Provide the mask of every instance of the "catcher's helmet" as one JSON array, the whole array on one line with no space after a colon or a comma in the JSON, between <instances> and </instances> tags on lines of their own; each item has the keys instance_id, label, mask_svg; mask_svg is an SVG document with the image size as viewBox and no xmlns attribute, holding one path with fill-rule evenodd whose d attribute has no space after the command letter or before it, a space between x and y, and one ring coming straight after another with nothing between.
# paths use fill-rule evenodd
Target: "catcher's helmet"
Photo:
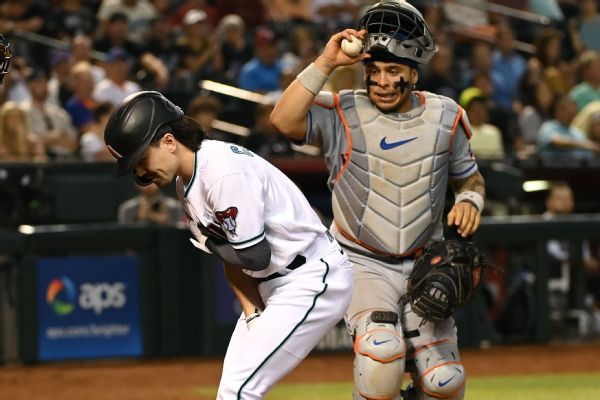
<instances>
[{"instance_id":1,"label":"catcher's helmet","mask_svg":"<svg viewBox=\"0 0 600 400\"><path fill-rule=\"evenodd\" d=\"M373 56L368 60L395 61L400 62L408 60L407 64L428 64L437 51L437 47L421 13L413 6L403 0L388 0L377 3L366 10L359 23L359 29L368 31L365 43L365 52L369 52Z\"/></svg>"},{"instance_id":2,"label":"catcher's helmet","mask_svg":"<svg viewBox=\"0 0 600 400\"><path fill-rule=\"evenodd\" d=\"M104 132L104 140L110 152L117 160L117 175L123 175L132 172L155 135L159 132L161 127L171 122L180 120L184 114L182 110L157 91L142 91L128 96L111 115Z\"/></svg>"},{"instance_id":3,"label":"catcher's helmet","mask_svg":"<svg viewBox=\"0 0 600 400\"><path fill-rule=\"evenodd\" d=\"M1 33L0 35L0 85L3 81L4 77L8 72L8 70L10 62L12 55L10 44Z\"/></svg>"}]
</instances>

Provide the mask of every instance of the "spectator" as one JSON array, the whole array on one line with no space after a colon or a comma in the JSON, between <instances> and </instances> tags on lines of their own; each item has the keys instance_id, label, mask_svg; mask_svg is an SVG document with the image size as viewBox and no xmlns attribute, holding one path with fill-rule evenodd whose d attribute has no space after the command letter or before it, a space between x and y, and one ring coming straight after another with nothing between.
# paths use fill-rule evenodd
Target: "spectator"
<instances>
[{"instance_id":1,"label":"spectator","mask_svg":"<svg viewBox=\"0 0 600 400\"><path fill-rule=\"evenodd\" d=\"M196 85L200 79L212 78L222 71L222 62L221 55L218 50L218 44L213 35L207 22L207 17L206 13L200 10L190 10L185 16L183 20L183 31L178 43L178 51L180 59L179 74L184 78L189 80L191 91L195 91Z\"/></svg>"},{"instance_id":2,"label":"spectator","mask_svg":"<svg viewBox=\"0 0 600 400\"><path fill-rule=\"evenodd\" d=\"M70 78L70 72L71 66L69 53L61 51L59 51L53 54L51 61L52 68L51 69L50 79L48 84L49 96L49 101L55 105L60 107L64 107L73 94L69 80Z\"/></svg>"},{"instance_id":3,"label":"spectator","mask_svg":"<svg viewBox=\"0 0 600 400\"><path fill-rule=\"evenodd\" d=\"M123 224L136 223L150 223L162 225L173 225L183 221L183 209L178 201L163 194L160 189L155 183L147 186L143 186L135 185L140 194L135 197L126 201L119 206L118 213L118 222Z\"/></svg>"},{"instance_id":4,"label":"spectator","mask_svg":"<svg viewBox=\"0 0 600 400\"><path fill-rule=\"evenodd\" d=\"M537 136L541 126L547 120L552 119L552 106L555 100L555 95L546 81L540 79L535 86L530 89L533 92L525 104L518 116L518 124L520 134L516 148L521 151L527 151L527 155L531 153L533 149L527 148L536 144L537 140Z\"/></svg>"},{"instance_id":5,"label":"spectator","mask_svg":"<svg viewBox=\"0 0 600 400\"><path fill-rule=\"evenodd\" d=\"M221 45L221 52L223 59L223 66L227 80L234 83L243 65L251 59L253 55L252 47L246 39L246 28L242 18L235 14L231 14L225 16L220 22L217 30Z\"/></svg>"},{"instance_id":6,"label":"spectator","mask_svg":"<svg viewBox=\"0 0 600 400\"><path fill-rule=\"evenodd\" d=\"M72 39L71 52L72 63L74 64L82 61L90 63L90 68L96 84L106 77L106 73L104 69L94 64L92 57L92 42L90 37L85 35L77 35Z\"/></svg>"},{"instance_id":7,"label":"spectator","mask_svg":"<svg viewBox=\"0 0 600 400\"><path fill-rule=\"evenodd\" d=\"M95 29L95 20L92 9L81 0L62 0L59 5L53 8L48 19L48 31L54 38L65 40L69 40L78 35L92 35Z\"/></svg>"},{"instance_id":8,"label":"spectator","mask_svg":"<svg viewBox=\"0 0 600 400\"><path fill-rule=\"evenodd\" d=\"M511 27L507 24L501 24L497 27L496 40L497 49L492 52L492 72L499 77L498 81L494 82L494 92L493 97L495 102L504 109L509 110L513 110L513 104L517 98L517 87L526 70L527 65L525 59L513 50L513 33Z\"/></svg>"},{"instance_id":9,"label":"spectator","mask_svg":"<svg viewBox=\"0 0 600 400\"><path fill-rule=\"evenodd\" d=\"M149 86L151 85L153 89L166 87L168 83L169 73L162 61L152 54L142 45L140 45L128 39L129 23L126 15L117 11L109 17L106 29L100 37L94 44L94 48L99 51L107 52L114 47L120 47L127 51L134 59L134 64L131 69L137 73L139 68L145 76Z\"/></svg>"},{"instance_id":10,"label":"spectator","mask_svg":"<svg viewBox=\"0 0 600 400\"><path fill-rule=\"evenodd\" d=\"M475 42L472 47L470 61L468 69L462 74L462 87L465 88L475 85L474 81L476 76L480 75L487 76L493 82L493 86L499 85L501 77L491 69L492 65L492 53L490 45L484 42Z\"/></svg>"},{"instance_id":11,"label":"spectator","mask_svg":"<svg viewBox=\"0 0 600 400\"><path fill-rule=\"evenodd\" d=\"M598 39L600 36L600 15L598 11L598 0L579 0L580 10L579 16L571 21L570 27L572 38L579 53L587 49L592 49L600 53L600 42Z\"/></svg>"},{"instance_id":12,"label":"spectator","mask_svg":"<svg viewBox=\"0 0 600 400\"><path fill-rule=\"evenodd\" d=\"M277 129L273 125L270 120L270 115L274 107L272 104L256 106L255 125L252 130L250 135L246 139L244 146L260 156L267 159L274 156L292 156L294 152L291 147L290 140L281 135Z\"/></svg>"},{"instance_id":13,"label":"spectator","mask_svg":"<svg viewBox=\"0 0 600 400\"><path fill-rule=\"evenodd\" d=\"M197 0L183 0L176 10L172 22L173 25L178 26L182 25L186 14L191 10L198 10L202 11L207 15L207 19L211 28L216 27L222 15L230 14L226 13L221 15L219 14L225 10L219 9L215 6L215 1Z\"/></svg>"},{"instance_id":14,"label":"spectator","mask_svg":"<svg viewBox=\"0 0 600 400\"><path fill-rule=\"evenodd\" d=\"M48 101L48 76L46 72L40 69L32 69L26 77L26 79L31 96L31 100L26 101L21 105L27 116L30 129L36 136L42 140L48 154L51 158L75 156L77 147L77 133L72 124L69 116L64 109L58 107Z\"/></svg>"},{"instance_id":15,"label":"spectator","mask_svg":"<svg viewBox=\"0 0 600 400\"><path fill-rule=\"evenodd\" d=\"M577 113L577 114L570 125L578 129L584 133L588 137L590 137L592 121L592 118L594 118L595 114L600 113L600 101L594 101L587 105L584 109Z\"/></svg>"},{"instance_id":16,"label":"spectator","mask_svg":"<svg viewBox=\"0 0 600 400\"><path fill-rule=\"evenodd\" d=\"M576 114L576 105L574 101L567 96L561 96L555 103L553 109L553 119L546 122L540 127L537 140L539 154L545 156L568 156L581 159L591 157L593 152L600 153L600 145L589 140L585 136L579 129L569 126Z\"/></svg>"},{"instance_id":17,"label":"spectator","mask_svg":"<svg viewBox=\"0 0 600 400\"><path fill-rule=\"evenodd\" d=\"M98 12L97 17L101 25L103 31L109 23L110 17L116 13L120 13L126 16L129 23L127 38L133 42L141 45L146 37L147 33L149 29L150 21L157 17L156 9L152 3L146 0L104 0Z\"/></svg>"},{"instance_id":18,"label":"spectator","mask_svg":"<svg viewBox=\"0 0 600 400\"><path fill-rule=\"evenodd\" d=\"M89 130L82 134L79 141L79 145L81 158L85 161L112 161L115 159L108 150L104 142L104 131L111 113L114 107L111 102L102 102L97 105L94 111L94 117L98 124L91 125Z\"/></svg>"},{"instance_id":19,"label":"spectator","mask_svg":"<svg viewBox=\"0 0 600 400\"><path fill-rule=\"evenodd\" d=\"M190 103L187 109L187 115L196 120L211 139L221 140L222 141L235 143L239 142L239 136L218 130L213 127L213 122L217 119L221 112L223 107L219 99L213 96L196 96Z\"/></svg>"},{"instance_id":20,"label":"spectator","mask_svg":"<svg viewBox=\"0 0 600 400\"><path fill-rule=\"evenodd\" d=\"M266 28L260 28L256 30L254 46L254 57L242 67L239 78L239 86L244 89L256 92L264 93L281 89L280 84L280 80L283 69L282 63L279 57L276 38L274 32Z\"/></svg>"},{"instance_id":21,"label":"spectator","mask_svg":"<svg viewBox=\"0 0 600 400\"><path fill-rule=\"evenodd\" d=\"M79 62L71 68L69 80L72 86L73 94L64 107L69 114L74 125L80 134L84 133L88 130L93 128L95 121L93 114L96 103L92 95L95 87L94 79L91 70L91 65L86 62Z\"/></svg>"},{"instance_id":22,"label":"spectator","mask_svg":"<svg viewBox=\"0 0 600 400\"><path fill-rule=\"evenodd\" d=\"M576 102L578 111L580 111L591 102L600 100L600 54L593 50L588 50L581 54L579 58L579 69L582 80L582 82L572 88L568 95Z\"/></svg>"},{"instance_id":23,"label":"spectator","mask_svg":"<svg viewBox=\"0 0 600 400\"><path fill-rule=\"evenodd\" d=\"M541 79L546 81L554 92L560 94L566 94L575 82L575 72L571 65L562 58L562 33L554 29L545 29L536 37L534 43L536 51L534 57L529 60L528 67L528 73L533 73L537 84L537 79Z\"/></svg>"},{"instance_id":24,"label":"spectator","mask_svg":"<svg viewBox=\"0 0 600 400\"><path fill-rule=\"evenodd\" d=\"M457 100L459 92L458 83L452 70L452 65L453 59L452 55L453 51L450 47L446 46L440 48L431 61L425 73L422 81L418 84L423 90L436 93Z\"/></svg>"},{"instance_id":25,"label":"spectator","mask_svg":"<svg viewBox=\"0 0 600 400\"><path fill-rule=\"evenodd\" d=\"M176 47L176 33L166 19L162 17L158 17L151 21L149 35L147 42L148 46L147 47L148 51L157 58L164 64L168 71L174 71L179 63L179 56Z\"/></svg>"},{"instance_id":26,"label":"spectator","mask_svg":"<svg viewBox=\"0 0 600 400\"><path fill-rule=\"evenodd\" d=\"M30 131L27 121L27 116L21 107L15 102L9 101L4 103L0 109L0 159L4 162L21 162L46 161L46 152L42 140Z\"/></svg>"},{"instance_id":27,"label":"spectator","mask_svg":"<svg viewBox=\"0 0 600 400\"><path fill-rule=\"evenodd\" d=\"M505 156L502 140L502 135L499 129L495 126L488 123L487 99L480 89L473 87L465 90L461 93L459 103L467 113L471 127L471 131L470 146L476 157L480 159L501 159Z\"/></svg>"},{"instance_id":28,"label":"spectator","mask_svg":"<svg viewBox=\"0 0 600 400\"><path fill-rule=\"evenodd\" d=\"M10 37L19 31L30 32L36 34L48 35L45 29L45 20L47 13L43 6L31 0L7 0L0 3L0 31L6 36ZM48 68L48 47L40 43L24 40L11 40L12 51L14 55L18 55L26 60L28 64L39 66L44 68Z\"/></svg>"},{"instance_id":29,"label":"spectator","mask_svg":"<svg viewBox=\"0 0 600 400\"><path fill-rule=\"evenodd\" d=\"M106 78L99 82L96 86L93 93L93 97L96 102L111 102L115 105L118 104L128 96L141 90L141 86L127 78L129 78L132 59L130 55L122 48L116 47L109 50L105 66L106 72Z\"/></svg>"},{"instance_id":30,"label":"spectator","mask_svg":"<svg viewBox=\"0 0 600 400\"><path fill-rule=\"evenodd\" d=\"M569 307L568 298L570 287L569 271L570 255L568 241L550 240L547 244L547 250L549 257L549 282L551 318L558 322L563 322ZM573 191L567 182L554 182L551 187L545 202L546 208L543 218L548 220L571 215L575 208L575 200ZM586 279L587 291L593 302L597 301L600 294L600 261L592 255L589 241L583 241L582 246L582 253ZM596 303L596 309L600 303Z\"/></svg>"},{"instance_id":31,"label":"spectator","mask_svg":"<svg viewBox=\"0 0 600 400\"><path fill-rule=\"evenodd\" d=\"M592 141L600 145L600 111L596 111L594 114L592 114L590 119L591 123L589 131L588 138Z\"/></svg>"}]
</instances>

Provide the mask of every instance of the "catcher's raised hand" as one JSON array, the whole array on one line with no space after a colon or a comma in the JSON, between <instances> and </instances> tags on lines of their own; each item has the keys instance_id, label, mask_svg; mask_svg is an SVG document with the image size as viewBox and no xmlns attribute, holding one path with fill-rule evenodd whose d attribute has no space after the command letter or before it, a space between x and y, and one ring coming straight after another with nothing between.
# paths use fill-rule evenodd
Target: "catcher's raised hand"
<instances>
[{"instance_id":1,"label":"catcher's raised hand","mask_svg":"<svg viewBox=\"0 0 600 400\"><path fill-rule=\"evenodd\" d=\"M354 29L348 29L335 34L330 38L325 47L322 54L317 59L315 63L324 73L329 73L339 66L350 65L370 57L369 53L361 53L355 57L351 57L344 53L341 48L341 43L343 39L351 40L351 35L360 39L360 40L364 40L366 34L366 30L358 31Z\"/></svg>"},{"instance_id":2,"label":"catcher's raised hand","mask_svg":"<svg viewBox=\"0 0 600 400\"><path fill-rule=\"evenodd\" d=\"M454 205L448 214L447 219L449 227L456 226L459 234L465 238L474 234L479 227L481 218L479 210L471 203L467 201L463 201L455 204Z\"/></svg>"}]
</instances>

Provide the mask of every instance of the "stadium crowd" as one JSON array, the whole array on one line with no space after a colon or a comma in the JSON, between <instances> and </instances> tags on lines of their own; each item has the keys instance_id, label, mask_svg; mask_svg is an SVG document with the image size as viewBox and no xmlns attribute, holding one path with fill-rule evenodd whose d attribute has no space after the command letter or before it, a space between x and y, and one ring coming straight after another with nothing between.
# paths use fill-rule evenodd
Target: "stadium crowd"
<instances>
[{"instance_id":1,"label":"stadium crowd","mask_svg":"<svg viewBox=\"0 0 600 400\"><path fill-rule=\"evenodd\" d=\"M42 161L60 159L104 160L108 156L102 142L103 124L112 107L128 95L143 89L159 90L201 121L218 138L245 144L262 155L291 155L290 145L268 126L269 104L258 107L249 102L203 90L198 84L206 79L264 94L274 101L290 81L312 60L331 33L356 24L361 8L373 2L364 0L239 0L194 0L182 1L146 0L62 1L6 0L0 6L0 29L12 44L14 56L10 72L0 94L0 156L2 161ZM598 0L543 1L507 0L493 2L514 8L513 13L499 12L481 0L416 1L437 40L440 50L427 69L422 70L417 89L444 94L458 101L467 112L473 128L472 147L478 158L498 159L537 156L591 159L600 155L600 18ZM325 89L334 91L361 86L360 64L336 71ZM217 118L250 128L248 138L213 128ZM515 19L515 11L537 12Z\"/></svg>"}]
</instances>

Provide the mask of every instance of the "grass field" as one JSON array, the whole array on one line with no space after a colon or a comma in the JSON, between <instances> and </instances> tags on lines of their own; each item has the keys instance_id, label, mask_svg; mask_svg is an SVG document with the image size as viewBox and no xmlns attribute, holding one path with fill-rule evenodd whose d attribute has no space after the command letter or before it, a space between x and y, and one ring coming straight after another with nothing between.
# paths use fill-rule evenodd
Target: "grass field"
<instances>
[{"instance_id":1,"label":"grass field","mask_svg":"<svg viewBox=\"0 0 600 400\"><path fill-rule=\"evenodd\" d=\"M591 373L587 374L557 374L514 376L486 377L474 377L469 379L465 400L581 400L600 399L600 373ZM276 386L265 399L273 400L349 400L352 387L351 382L341 382L339 383L281 384ZM214 398L216 391L215 387L201 387L194 391L198 398Z\"/></svg>"}]
</instances>

